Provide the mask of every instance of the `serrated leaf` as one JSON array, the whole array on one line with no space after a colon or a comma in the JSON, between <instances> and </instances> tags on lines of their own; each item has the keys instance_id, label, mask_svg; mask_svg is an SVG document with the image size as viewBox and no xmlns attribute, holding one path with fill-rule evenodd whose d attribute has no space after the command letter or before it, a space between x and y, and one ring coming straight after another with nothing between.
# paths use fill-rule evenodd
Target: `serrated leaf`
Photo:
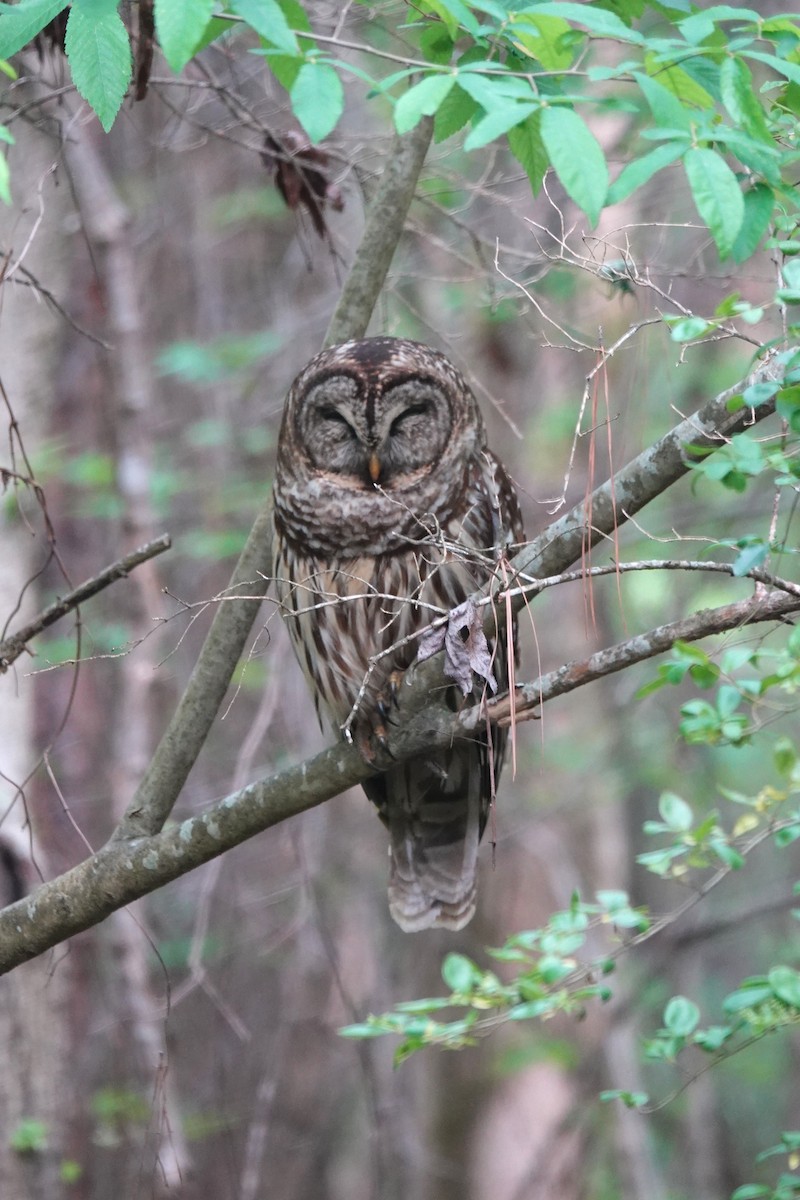
<instances>
[{"instance_id":1,"label":"serrated leaf","mask_svg":"<svg viewBox=\"0 0 800 1200\"><path fill-rule=\"evenodd\" d=\"M559 106L549 106L541 110L541 136L552 166L567 194L586 215L593 227L597 224L608 190L608 170L602 149L580 116L572 110Z\"/></svg>"},{"instance_id":2,"label":"serrated leaf","mask_svg":"<svg viewBox=\"0 0 800 1200\"><path fill-rule=\"evenodd\" d=\"M549 161L541 138L540 125L540 113L534 112L523 122L508 131L508 141L511 152L524 168L531 184L533 194L538 195Z\"/></svg>"},{"instance_id":3,"label":"serrated leaf","mask_svg":"<svg viewBox=\"0 0 800 1200\"><path fill-rule=\"evenodd\" d=\"M231 10L238 15L262 38L276 48L291 57L300 55L300 48L281 7L276 0L231 0Z\"/></svg>"},{"instance_id":4,"label":"serrated leaf","mask_svg":"<svg viewBox=\"0 0 800 1200\"><path fill-rule=\"evenodd\" d=\"M434 119L434 140L437 144L445 140L463 128L479 109L477 102L462 89L456 85L450 92L439 108Z\"/></svg>"},{"instance_id":5,"label":"serrated leaf","mask_svg":"<svg viewBox=\"0 0 800 1200\"><path fill-rule=\"evenodd\" d=\"M772 139L763 109L754 92L752 73L741 58L729 55L723 61L720 71L720 88L723 103L735 124L745 130L754 137L762 140L772 145Z\"/></svg>"},{"instance_id":6,"label":"serrated leaf","mask_svg":"<svg viewBox=\"0 0 800 1200\"><path fill-rule=\"evenodd\" d=\"M721 157L712 150L699 148L689 150L684 158L684 166L694 201L701 217L707 226L723 259L730 255L743 223L745 209L742 191L734 173Z\"/></svg>"},{"instance_id":7,"label":"serrated leaf","mask_svg":"<svg viewBox=\"0 0 800 1200\"><path fill-rule=\"evenodd\" d=\"M155 0L154 6L155 24L159 43L170 68L178 74L194 54L198 43L213 13L215 0Z\"/></svg>"},{"instance_id":8,"label":"serrated leaf","mask_svg":"<svg viewBox=\"0 0 800 1200\"><path fill-rule=\"evenodd\" d=\"M50 21L67 7L66 0L22 0L17 4L0 12L0 59L8 59L25 46Z\"/></svg>"},{"instance_id":9,"label":"serrated leaf","mask_svg":"<svg viewBox=\"0 0 800 1200\"><path fill-rule=\"evenodd\" d=\"M456 83L454 74L435 74L427 77L407 90L397 101L394 111L394 121L397 132L403 134L409 131L417 125L422 116L435 114Z\"/></svg>"},{"instance_id":10,"label":"serrated leaf","mask_svg":"<svg viewBox=\"0 0 800 1200\"><path fill-rule=\"evenodd\" d=\"M685 154L691 143L682 140L666 142L643 156L628 163L610 186L607 199L609 205L616 204L624 200L659 171L670 165Z\"/></svg>"},{"instance_id":11,"label":"serrated leaf","mask_svg":"<svg viewBox=\"0 0 800 1200\"><path fill-rule=\"evenodd\" d=\"M119 110L131 77L132 63L128 33L115 7L97 0L74 0L66 26L65 49L74 83L79 93L93 109L106 132L110 129Z\"/></svg>"},{"instance_id":12,"label":"serrated leaf","mask_svg":"<svg viewBox=\"0 0 800 1200\"><path fill-rule=\"evenodd\" d=\"M292 107L296 117L305 130L311 142L315 144L323 140L335 127L344 108L344 94L340 79L333 67L323 63L307 62L300 68L290 92Z\"/></svg>"}]
</instances>

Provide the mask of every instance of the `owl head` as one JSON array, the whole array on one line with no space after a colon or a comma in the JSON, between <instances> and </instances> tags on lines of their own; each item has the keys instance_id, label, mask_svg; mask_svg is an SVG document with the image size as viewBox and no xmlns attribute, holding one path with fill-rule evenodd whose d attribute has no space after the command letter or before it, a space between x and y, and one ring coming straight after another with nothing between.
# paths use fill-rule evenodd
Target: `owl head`
<instances>
[{"instance_id":1,"label":"owl head","mask_svg":"<svg viewBox=\"0 0 800 1200\"><path fill-rule=\"evenodd\" d=\"M443 355L419 343L403 339L378 337L346 343L326 350L313 358L292 386L286 404L280 438L280 458L284 460L290 449L295 468L322 474L334 484L352 491L399 493L419 486L424 477L456 460L469 458L483 443L483 428L479 410L463 377Z\"/></svg>"}]
</instances>

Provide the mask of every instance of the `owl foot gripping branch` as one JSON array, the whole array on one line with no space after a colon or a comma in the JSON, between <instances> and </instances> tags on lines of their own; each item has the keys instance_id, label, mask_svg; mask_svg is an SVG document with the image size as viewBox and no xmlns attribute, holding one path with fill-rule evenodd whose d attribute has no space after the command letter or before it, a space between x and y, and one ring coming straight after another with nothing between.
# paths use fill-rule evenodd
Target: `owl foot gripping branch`
<instances>
[{"instance_id":1,"label":"owl foot gripping branch","mask_svg":"<svg viewBox=\"0 0 800 1200\"><path fill-rule=\"evenodd\" d=\"M365 745L384 719L390 680L415 661L420 633L488 582L499 559L524 538L518 502L503 466L487 447L481 412L464 378L443 355L417 342L379 336L326 349L309 363L289 391L281 428L275 488L275 576L295 651L311 687L318 716L339 732L356 704L356 741ZM421 758L401 763L363 785L391 836L389 903L394 920L405 930L464 927L475 911L477 852L503 756L506 732L496 729ZM508 687L505 637L500 635L494 648L494 670L501 688Z\"/></svg>"}]
</instances>

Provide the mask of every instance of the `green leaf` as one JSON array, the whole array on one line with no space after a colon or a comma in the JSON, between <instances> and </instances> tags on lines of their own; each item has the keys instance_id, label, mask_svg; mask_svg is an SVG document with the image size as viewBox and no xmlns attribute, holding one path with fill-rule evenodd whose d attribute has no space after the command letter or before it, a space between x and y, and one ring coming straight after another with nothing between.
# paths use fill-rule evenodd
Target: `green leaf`
<instances>
[{"instance_id":1,"label":"green leaf","mask_svg":"<svg viewBox=\"0 0 800 1200\"><path fill-rule=\"evenodd\" d=\"M398 133L403 134L415 127L423 116L435 114L456 83L455 75L447 73L429 75L418 83L407 90L397 101L394 111L395 127Z\"/></svg>"},{"instance_id":2,"label":"green leaf","mask_svg":"<svg viewBox=\"0 0 800 1200\"><path fill-rule=\"evenodd\" d=\"M608 1102L614 1100L620 1100L627 1108L635 1108L642 1107L648 1103L649 1097L647 1093L639 1092L633 1092L616 1089L600 1092L599 1099L603 1102Z\"/></svg>"},{"instance_id":3,"label":"green leaf","mask_svg":"<svg viewBox=\"0 0 800 1200\"><path fill-rule=\"evenodd\" d=\"M787 421L791 429L795 432L800 431L800 385L793 385L782 389L777 393L776 402L776 411L781 418Z\"/></svg>"},{"instance_id":4,"label":"green leaf","mask_svg":"<svg viewBox=\"0 0 800 1200\"><path fill-rule=\"evenodd\" d=\"M691 341L702 337L715 327L702 318L694 317L680 318L670 323L670 334L671 340L680 343Z\"/></svg>"},{"instance_id":5,"label":"green leaf","mask_svg":"<svg viewBox=\"0 0 800 1200\"><path fill-rule=\"evenodd\" d=\"M487 64L481 62L468 65L459 71L458 78L459 87L466 91L488 114L505 103L514 101L531 102L536 101L537 97L528 81L517 77L481 73Z\"/></svg>"},{"instance_id":6,"label":"green leaf","mask_svg":"<svg viewBox=\"0 0 800 1200\"><path fill-rule=\"evenodd\" d=\"M0 155L0 200L7 205L11 206L12 200L10 189L10 172L7 160L4 155Z\"/></svg>"},{"instance_id":7,"label":"green leaf","mask_svg":"<svg viewBox=\"0 0 800 1200\"><path fill-rule=\"evenodd\" d=\"M795 84L800 84L800 66L793 62L774 55L749 49L742 52L748 57L767 64L780 74Z\"/></svg>"},{"instance_id":8,"label":"green leaf","mask_svg":"<svg viewBox=\"0 0 800 1200\"><path fill-rule=\"evenodd\" d=\"M214 8L214 0L155 0L154 9L156 29L159 43L170 67L175 73L179 73L192 57L210 19Z\"/></svg>"},{"instance_id":9,"label":"green leaf","mask_svg":"<svg viewBox=\"0 0 800 1200\"><path fill-rule=\"evenodd\" d=\"M745 861L743 857L737 850L721 839L712 839L709 843L710 847L719 859L732 870L736 870L741 869L744 865Z\"/></svg>"},{"instance_id":10,"label":"green leaf","mask_svg":"<svg viewBox=\"0 0 800 1200\"><path fill-rule=\"evenodd\" d=\"M645 65L650 76L657 75L660 84L673 94L682 106L689 106L703 110L711 109L714 105L713 98L706 89L681 67L673 64L664 64L655 55L649 54L645 56Z\"/></svg>"},{"instance_id":11,"label":"green leaf","mask_svg":"<svg viewBox=\"0 0 800 1200\"><path fill-rule=\"evenodd\" d=\"M755 252L762 238L769 228L775 205L775 196L772 189L767 184L759 182L744 193L744 215L741 227L732 247L732 257L737 264L743 262Z\"/></svg>"},{"instance_id":12,"label":"green leaf","mask_svg":"<svg viewBox=\"0 0 800 1200\"><path fill-rule=\"evenodd\" d=\"M381 1036L387 1031L378 1026L365 1023L353 1024L339 1028L338 1032L340 1036L347 1038L358 1039L373 1038Z\"/></svg>"},{"instance_id":13,"label":"green leaf","mask_svg":"<svg viewBox=\"0 0 800 1200\"><path fill-rule=\"evenodd\" d=\"M437 144L445 140L463 128L479 109L477 102L459 87L455 85L437 111L434 121L434 140Z\"/></svg>"},{"instance_id":14,"label":"green leaf","mask_svg":"<svg viewBox=\"0 0 800 1200\"><path fill-rule=\"evenodd\" d=\"M301 52L296 38L291 29L286 17L277 0L231 0L231 9L245 21L258 35L277 49L290 56L299 56Z\"/></svg>"},{"instance_id":15,"label":"green leaf","mask_svg":"<svg viewBox=\"0 0 800 1200\"><path fill-rule=\"evenodd\" d=\"M468 993L480 981L481 973L472 960L463 955L455 953L450 953L445 957L442 968L442 977L445 983L454 993Z\"/></svg>"},{"instance_id":16,"label":"green leaf","mask_svg":"<svg viewBox=\"0 0 800 1200\"><path fill-rule=\"evenodd\" d=\"M761 565L765 560L769 552L769 547L765 542L745 547L739 554L733 564L732 572L735 577L745 576L749 571Z\"/></svg>"},{"instance_id":17,"label":"green leaf","mask_svg":"<svg viewBox=\"0 0 800 1200\"><path fill-rule=\"evenodd\" d=\"M558 106L549 106L541 110L541 137L556 175L569 196L586 215L593 227L597 224L608 190L608 169L601 147L582 119L573 110Z\"/></svg>"},{"instance_id":18,"label":"green leaf","mask_svg":"<svg viewBox=\"0 0 800 1200\"><path fill-rule=\"evenodd\" d=\"M634 72L634 78L639 85L650 109L656 126L663 128L691 133L691 115L672 92L649 76L639 72Z\"/></svg>"},{"instance_id":19,"label":"green leaf","mask_svg":"<svg viewBox=\"0 0 800 1200\"><path fill-rule=\"evenodd\" d=\"M693 1042L708 1053L716 1053L721 1049L725 1042L729 1040L733 1033L732 1026L711 1026L694 1034Z\"/></svg>"},{"instance_id":20,"label":"green leaf","mask_svg":"<svg viewBox=\"0 0 800 1200\"><path fill-rule=\"evenodd\" d=\"M446 66L450 65L453 57L454 43L445 27L441 24L432 24L423 29L419 39L420 50L426 61L432 64Z\"/></svg>"},{"instance_id":21,"label":"green leaf","mask_svg":"<svg viewBox=\"0 0 800 1200\"><path fill-rule=\"evenodd\" d=\"M708 149L690 149L684 157L684 165L694 201L701 217L708 227L723 259L729 257L743 223L744 215L744 202L741 189L734 173L717 153Z\"/></svg>"},{"instance_id":22,"label":"green leaf","mask_svg":"<svg viewBox=\"0 0 800 1200\"><path fill-rule=\"evenodd\" d=\"M11 8L7 7L0 11L0 60L9 58L25 46L50 21L67 7L66 0L22 0Z\"/></svg>"},{"instance_id":23,"label":"green leaf","mask_svg":"<svg viewBox=\"0 0 800 1200\"><path fill-rule=\"evenodd\" d=\"M541 138L540 125L540 113L534 112L525 121L508 130L508 142L511 152L524 168L530 181L533 194L538 195L549 161Z\"/></svg>"},{"instance_id":24,"label":"green leaf","mask_svg":"<svg viewBox=\"0 0 800 1200\"><path fill-rule=\"evenodd\" d=\"M688 803L675 793L665 791L659 799L659 812L663 820L671 832L680 833L688 831L691 827L694 819L692 810Z\"/></svg>"},{"instance_id":25,"label":"green leaf","mask_svg":"<svg viewBox=\"0 0 800 1200\"><path fill-rule=\"evenodd\" d=\"M795 747L792 741L787 737L780 737L775 743L773 750L773 757L777 771L784 776L788 776L794 768L797 761L797 755Z\"/></svg>"},{"instance_id":26,"label":"green leaf","mask_svg":"<svg viewBox=\"0 0 800 1200\"><path fill-rule=\"evenodd\" d=\"M120 108L131 77L132 64L128 34L112 0L73 0L66 28L65 48L75 86L80 94L94 110L106 132L110 129Z\"/></svg>"},{"instance_id":27,"label":"green leaf","mask_svg":"<svg viewBox=\"0 0 800 1200\"><path fill-rule=\"evenodd\" d=\"M212 17L206 26L201 36L194 49L194 56L198 55L201 51L223 36L231 33L231 22L217 17Z\"/></svg>"},{"instance_id":28,"label":"green leaf","mask_svg":"<svg viewBox=\"0 0 800 1200\"><path fill-rule=\"evenodd\" d=\"M756 138L772 144L772 139L763 109L755 94L751 72L742 59L731 55L724 58L720 71L720 89L723 102L734 123Z\"/></svg>"},{"instance_id":29,"label":"green leaf","mask_svg":"<svg viewBox=\"0 0 800 1200\"><path fill-rule=\"evenodd\" d=\"M693 1033L699 1023L700 1011L696 1004L683 996L673 996L666 1006L663 1019L666 1029L675 1036L685 1037Z\"/></svg>"},{"instance_id":30,"label":"green leaf","mask_svg":"<svg viewBox=\"0 0 800 1200\"><path fill-rule=\"evenodd\" d=\"M760 22L762 18L754 10L724 5L713 5L707 10L695 13L689 17L679 22L679 27L687 41L694 45L699 45L716 34L716 22L731 20L749 22Z\"/></svg>"},{"instance_id":31,"label":"green leaf","mask_svg":"<svg viewBox=\"0 0 800 1200\"><path fill-rule=\"evenodd\" d=\"M535 112L538 106L534 103L522 103L511 100L504 101L476 123L464 141L464 149L470 151L480 148L507 132Z\"/></svg>"},{"instance_id":32,"label":"green leaf","mask_svg":"<svg viewBox=\"0 0 800 1200\"><path fill-rule=\"evenodd\" d=\"M800 973L787 966L780 965L775 967L769 972L768 979L771 989L778 998L793 1008L800 1009Z\"/></svg>"},{"instance_id":33,"label":"green leaf","mask_svg":"<svg viewBox=\"0 0 800 1200\"><path fill-rule=\"evenodd\" d=\"M619 203L648 181L652 176L684 155L690 145L688 141L671 141L657 147L640 158L633 160L626 165L611 185L607 199L609 205Z\"/></svg>"},{"instance_id":34,"label":"green leaf","mask_svg":"<svg viewBox=\"0 0 800 1200\"><path fill-rule=\"evenodd\" d=\"M459 26L463 27L476 39L479 35L480 27L474 15L461 0L425 0L421 7L425 11L433 12L440 16L446 27L451 38L455 40L459 32Z\"/></svg>"},{"instance_id":35,"label":"green leaf","mask_svg":"<svg viewBox=\"0 0 800 1200\"><path fill-rule=\"evenodd\" d=\"M546 71L559 71L569 69L574 58L574 50L570 36L572 26L561 17L542 15L535 10L517 14L516 20L511 23L509 30L513 37L515 44L540 63Z\"/></svg>"},{"instance_id":36,"label":"green leaf","mask_svg":"<svg viewBox=\"0 0 800 1200\"><path fill-rule=\"evenodd\" d=\"M344 95L342 85L338 75L332 67L324 63L307 62L300 69L290 92L293 111L308 135L311 142L315 144L323 140L335 127L344 108Z\"/></svg>"},{"instance_id":37,"label":"green leaf","mask_svg":"<svg viewBox=\"0 0 800 1200\"><path fill-rule=\"evenodd\" d=\"M593 5L557 0L557 2L537 3L532 14L537 18L541 15L552 15L582 26L597 36L630 43L641 44L645 42L643 35L627 26L615 13Z\"/></svg>"}]
</instances>

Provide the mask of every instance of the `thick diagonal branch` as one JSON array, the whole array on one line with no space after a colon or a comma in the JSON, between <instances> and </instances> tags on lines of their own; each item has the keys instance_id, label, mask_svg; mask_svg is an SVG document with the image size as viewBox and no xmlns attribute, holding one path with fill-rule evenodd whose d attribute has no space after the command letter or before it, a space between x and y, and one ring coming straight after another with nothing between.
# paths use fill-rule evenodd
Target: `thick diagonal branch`
<instances>
[{"instance_id":1,"label":"thick diagonal branch","mask_svg":"<svg viewBox=\"0 0 800 1200\"><path fill-rule=\"evenodd\" d=\"M175 879L260 832L317 805L374 774L377 768L367 763L354 747L341 743L307 761L235 792L199 815L154 835L112 842L68 872L40 886L30 896L0 911L0 975L67 938L97 923L117 909ZM522 690L540 704L667 649L671 632L696 640L737 626L777 620L800 610L800 598L781 591L696 614L689 623L663 627L545 675ZM430 704L391 731L389 749L393 763L449 745L455 737L471 736L479 711L475 707L456 715L444 705Z\"/></svg>"}]
</instances>

